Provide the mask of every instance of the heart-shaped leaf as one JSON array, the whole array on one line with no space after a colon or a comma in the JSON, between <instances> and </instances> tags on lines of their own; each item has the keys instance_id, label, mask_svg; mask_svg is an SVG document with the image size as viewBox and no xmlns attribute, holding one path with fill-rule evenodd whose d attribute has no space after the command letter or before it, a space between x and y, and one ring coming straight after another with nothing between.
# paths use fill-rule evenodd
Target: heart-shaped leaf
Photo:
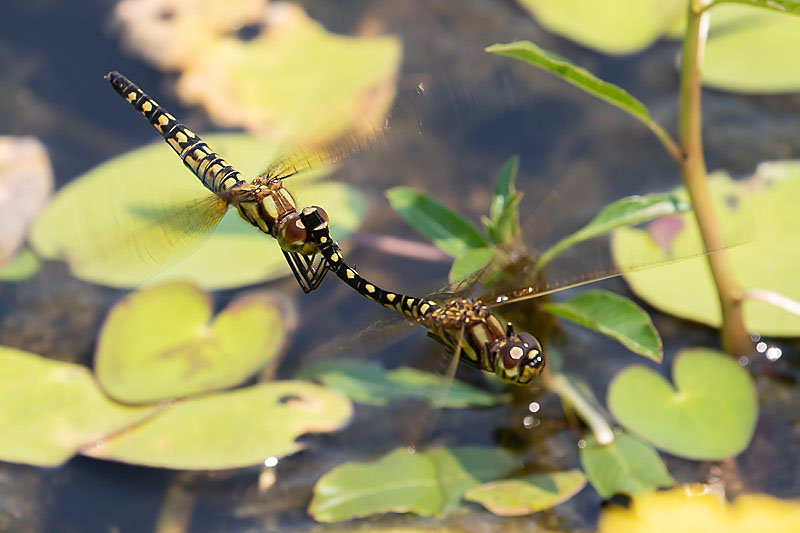
<instances>
[{"instance_id":1,"label":"heart-shaped leaf","mask_svg":"<svg viewBox=\"0 0 800 533\"><path fill-rule=\"evenodd\" d=\"M582 489L586 483L586 478L583 473L578 470L531 475L525 477L491 482L480 485L469 490L463 497L467 500L479 503L495 514L502 516L517 516L534 513L555 506L568 500Z\"/></svg>"},{"instance_id":2,"label":"heart-shaped leaf","mask_svg":"<svg viewBox=\"0 0 800 533\"><path fill-rule=\"evenodd\" d=\"M457 507L464 492L480 483L507 475L515 466L515 462L510 454L502 449L481 447L458 447L454 448L438 448L422 453L410 453L404 448L398 449L373 462L365 463L346 463L325 474L316 484L309 512L316 520L323 522L335 522L387 512L412 512L423 516L442 515L452 511Z\"/></svg>"},{"instance_id":3,"label":"heart-shaped leaf","mask_svg":"<svg viewBox=\"0 0 800 533\"><path fill-rule=\"evenodd\" d=\"M257 283L289 274L290 270L276 241L243 221L235 210L230 210L212 233L207 231L209 217L217 213L206 210L209 193L162 141L118 157L84 174L59 191L36 222L31 237L32 246L42 258L66 260L74 275L84 280L128 289L146 281L150 284L176 280L190 281L206 289L230 288ZM320 205L330 214L336 238L343 238L357 226L365 211L363 197L353 188L333 182L320 182L323 171L294 176L286 185L294 194L299 206ZM276 153L276 146L265 146L264 140L241 134L203 136L209 144L248 177L255 177Z\"/></svg>"},{"instance_id":4,"label":"heart-shaped leaf","mask_svg":"<svg viewBox=\"0 0 800 533\"><path fill-rule=\"evenodd\" d=\"M504 400L503 396L482 390L457 380L448 383L443 377L406 367L388 371L376 362L338 359L334 361L323 361L304 367L297 377L316 379L327 386L344 394L353 401L369 405L387 405L392 399L412 397L423 398L433 402L436 407L460 408L470 406L487 406L494 405Z\"/></svg>"},{"instance_id":5,"label":"heart-shaped leaf","mask_svg":"<svg viewBox=\"0 0 800 533\"><path fill-rule=\"evenodd\" d=\"M352 406L348 400L337 393L307 382L293 381L275 381L241 389L176 402L157 415L133 429L107 440L103 446L84 450L85 454L95 457L142 465L175 469L201 469L206 470L227 469L261 464L266 457L281 457L305 448L296 439L303 434L329 432L342 427L352 415Z\"/></svg>"},{"instance_id":6,"label":"heart-shaped leaf","mask_svg":"<svg viewBox=\"0 0 800 533\"><path fill-rule=\"evenodd\" d=\"M657 362L661 361L663 353L662 341L649 316L643 309L627 298L608 291L598 290L589 290L568 301L562 302L552 302L544 304L545 309L551 313L613 338L635 353L645 356Z\"/></svg>"},{"instance_id":7,"label":"heart-shaped leaf","mask_svg":"<svg viewBox=\"0 0 800 533\"><path fill-rule=\"evenodd\" d=\"M56 466L62 464L84 446L91 445L107 436L144 419L154 411L154 407L134 407L118 404L107 398L97 386L89 370L82 366L54 361L27 352L0 346L0 441L0 460L46 466Z\"/></svg>"},{"instance_id":8,"label":"heart-shaped leaf","mask_svg":"<svg viewBox=\"0 0 800 533\"><path fill-rule=\"evenodd\" d=\"M586 445L580 451L581 463L591 483L604 500L616 494L632 495L674 485L675 481L670 475L658 454L653 448L634 437L622 432L609 445L601 445L592 437L588 438Z\"/></svg>"},{"instance_id":9,"label":"heart-shaped leaf","mask_svg":"<svg viewBox=\"0 0 800 533\"><path fill-rule=\"evenodd\" d=\"M744 289L767 289L800 301L800 283L795 266L800 263L800 248L786 245L795 241L800 231L800 217L796 217L796 206L800 199L800 163L792 161L761 163L752 180L737 183L722 173L713 174L709 182L720 226L726 230L726 239L732 247L725 250L737 280ZM697 257L652 269L626 274L625 278L634 292L648 303L665 312L715 327L721 324L719 301L705 257ZM694 216L682 215L682 229L667 250L644 229L620 228L613 233L612 249L616 262L624 267L637 257L668 261L674 250L697 248L699 233ZM759 301L746 301L744 306L745 322L749 330L772 336L795 336L800 334L800 317Z\"/></svg>"},{"instance_id":10,"label":"heart-shaped leaf","mask_svg":"<svg viewBox=\"0 0 800 533\"><path fill-rule=\"evenodd\" d=\"M213 308L208 294L187 283L172 283L143 290L126 297L111 310L100 333L95 359L95 371L102 386L111 397L126 403L148 403L231 387L240 383L257 371L278 353L286 338L286 326L278 301L266 293L253 293L235 300L212 320Z\"/></svg>"},{"instance_id":11,"label":"heart-shaped leaf","mask_svg":"<svg viewBox=\"0 0 800 533\"><path fill-rule=\"evenodd\" d=\"M439 248L446 253L454 257L459 257L469 250L477 248L486 248L488 243L475 226L433 198L417 190L406 187L395 187L386 191L385 194L391 205L409 225L428 238Z\"/></svg>"},{"instance_id":12,"label":"heart-shaped leaf","mask_svg":"<svg viewBox=\"0 0 800 533\"><path fill-rule=\"evenodd\" d=\"M718 460L738 454L747 446L754 431L758 408L754 387L748 373L729 357L709 349L697 348L682 351L676 358L673 365L673 386L661 376L647 367L634 365L619 373L610 384L607 402L610 410L621 424L660 449L672 454L693 459Z\"/></svg>"}]
</instances>

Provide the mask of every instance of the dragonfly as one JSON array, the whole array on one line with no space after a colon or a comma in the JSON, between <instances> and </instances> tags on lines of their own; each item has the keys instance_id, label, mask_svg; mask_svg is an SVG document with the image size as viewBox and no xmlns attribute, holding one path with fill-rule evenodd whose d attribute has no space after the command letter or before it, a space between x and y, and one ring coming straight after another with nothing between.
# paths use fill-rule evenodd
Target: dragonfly
<instances>
[{"instance_id":1,"label":"dragonfly","mask_svg":"<svg viewBox=\"0 0 800 533\"><path fill-rule=\"evenodd\" d=\"M335 163L346 155L345 151L353 152L365 147L365 143L348 145L346 150L321 149L310 152L298 151L268 167L262 174L251 180L244 179L241 173L210 147L195 133L185 126L134 83L118 72L112 71L105 76L115 91L143 115L181 159L184 164L212 194L209 198L190 207L191 211L180 224L189 226L193 220L197 227L190 230L210 232L222 219L228 208L233 207L245 221L276 240L292 272L303 292L308 293L319 287L329 269L327 263L318 251L315 243L309 239L306 231L300 220L296 201L284 185L285 180L314 167ZM315 207L316 211L327 218L323 208Z\"/></svg>"}]
</instances>

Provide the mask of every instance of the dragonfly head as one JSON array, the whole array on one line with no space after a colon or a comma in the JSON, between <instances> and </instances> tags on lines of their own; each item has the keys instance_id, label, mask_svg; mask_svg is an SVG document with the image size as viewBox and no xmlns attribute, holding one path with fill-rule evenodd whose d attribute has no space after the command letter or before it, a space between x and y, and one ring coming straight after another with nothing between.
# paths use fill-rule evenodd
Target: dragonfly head
<instances>
[{"instance_id":1,"label":"dragonfly head","mask_svg":"<svg viewBox=\"0 0 800 533\"><path fill-rule=\"evenodd\" d=\"M284 217L281 221L277 237L281 247L286 250L292 252L297 252L305 254L312 254L316 249L316 243L309 242L308 231L301 218L300 213L296 212L292 212ZM315 207L305 208L303 212L316 211L322 219L326 222L328 221L328 215L321 207L313 206Z\"/></svg>"},{"instance_id":2,"label":"dragonfly head","mask_svg":"<svg viewBox=\"0 0 800 533\"><path fill-rule=\"evenodd\" d=\"M529 383L541 373L545 365L545 360L540 342L532 335L528 333L513 334L513 329L508 336L497 341L489 347L490 354L494 356L494 371L502 380L522 385Z\"/></svg>"}]
</instances>

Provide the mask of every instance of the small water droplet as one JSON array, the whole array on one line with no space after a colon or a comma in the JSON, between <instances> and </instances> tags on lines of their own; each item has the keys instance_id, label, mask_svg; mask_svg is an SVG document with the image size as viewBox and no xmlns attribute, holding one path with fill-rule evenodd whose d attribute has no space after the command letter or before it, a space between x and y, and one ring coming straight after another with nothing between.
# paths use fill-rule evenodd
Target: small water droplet
<instances>
[{"instance_id":1,"label":"small water droplet","mask_svg":"<svg viewBox=\"0 0 800 533\"><path fill-rule=\"evenodd\" d=\"M267 458L264 461L264 466L268 468L272 468L278 465L278 458L273 456L272 456Z\"/></svg>"},{"instance_id":2,"label":"small water droplet","mask_svg":"<svg viewBox=\"0 0 800 533\"><path fill-rule=\"evenodd\" d=\"M768 346L765 342L762 341L757 343L756 347L756 351L759 353L763 353L767 350Z\"/></svg>"},{"instance_id":3,"label":"small water droplet","mask_svg":"<svg viewBox=\"0 0 800 533\"><path fill-rule=\"evenodd\" d=\"M537 403L539 402L531 402L528 407L528 408L531 413L537 413L540 409L540 404Z\"/></svg>"},{"instance_id":4,"label":"small water droplet","mask_svg":"<svg viewBox=\"0 0 800 533\"><path fill-rule=\"evenodd\" d=\"M776 346L770 346L766 351L766 355L767 359L771 361L775 361L782 356L782 350Z\"/></svg>"}]
</instances>

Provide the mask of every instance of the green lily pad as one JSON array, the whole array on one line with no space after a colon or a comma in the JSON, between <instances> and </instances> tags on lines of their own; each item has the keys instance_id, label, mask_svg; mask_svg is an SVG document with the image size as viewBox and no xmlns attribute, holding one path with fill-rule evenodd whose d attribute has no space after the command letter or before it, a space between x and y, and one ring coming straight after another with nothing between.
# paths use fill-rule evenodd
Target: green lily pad
<instances>
[{"instance_id":1,"label":"green lily pad","mask_svg":"<svg viewBox=\"0 0 800 533\"><path fill-rule=\"evenodd\" d=\"M471 406L492 406L504 400L503 395L482 390L457 380L447 383L443 377L404 366L389 372L376 362L337 359L336 361L323 361L304 367L297 377L317 379L327 386L344 394L355 402L370 405L387 405L392 399L414 397L430 400L437 407L459 408Z\"/></svg>"},{"instance_id":2,"label":"green lily pad","mask_svg":"<svg viewBox=\"0 0 800 533\"><path fill-rule=\"evenodd\" d=\"M657 452L647 444L628 434L623 433L616 436L611 444L600 446L593 437L588 438L586 445L580 451L581 463L592 485L605 500L616 494L634 495L640 493L673 486L675 482Z\"/></svg>"},{"instance_id":3,"label":"green lily pad","mask_svg":"<svg viewBox=\"0 0 800 533\"><path fill-rule=\"evenodd\" d=\"M61 189L36 222L31 237L32 246L42 258L66 260L74 276L92 282L122 288L134 287L145 281L149 284L178 280L189 281L207 290L237 287L266 281L291 273L276 241L240 219L236 210L229 210L220 224L210 233L208 227L214 213L204 209L209 193L162 141L123 155L95 168ZM363 197L355 189L339 183L319 181L322 171L296 176L284 183L294 194L299 206L320 205L330 214L335 237L342 238L355 229L365 213ZM239 134L207 135L208 143L248 177L255 177L275 155L275 148L254 137Z\"/></svg>"},{"instance_id":4,"label":"green lily pad","mask_svg":"<svg viewBox=\"0 0 800 533\"><path fill-rule=\"evenodd\" d=\"M16 255L9 261L0 267L0 280L5 281L21 281L32 277L41 269L41 263L38 258L29 248L25 247L18 251Z\"/></svg>"},{"instance_id":5,"label":"green lily pad","mask_svg":"<svg viewBox=\"0 0 800 533\"><path fill-rule=\"evenodd\" d=\"M716 6L710 11L711 23L702 72L703 83L707 86L728 91L747 93L784 93L800 91L800 64L796 52L800 45L800 17L788 15L783 12L732 4ZM790 2L797 12L797 2ZM779 4L770 2L777 9ZM747 2L752 5L760 2Z\"/></svg>"},{"instance_id":6,"label":"green lily pad","mask_svg":"<svg viewBox=\"0 0 800 533\"><path fill-rule=\"evenodd\" d=\"M82 366L53 361L28 352L0 346L0 449L0 460L44 466L56 466L65 462L82 447L91 445L107 436L142 420L154 411L153 407L135 407L118 404L107 398L96 384L89 370Z\"/></svg>"},{"instance_id":7,"label":"green lily pad","mask_svg":"<svg viewBox=\"0 0 800 533\"><path fill-rule=\"evenodd\" d=\"M709 349L696 348L684 350L677 356L673 365L673 386L661 376L647 367L634 365L619 373L610 384L607 401L609 408L619 422L634 434L638 435L662 450L686 458L702 460L718 460L733 456L745 449L754 431L758 409L758 404L753 384L747 372L729 357Z\"/></svg>"},{"instance_id":8,"label":"green lily pad","mask_svg":"<svg viewBox=\"0 0 800 533\"><path fill-rule=\"evenodd\" d=\"M420 233L430 239L436 246L449 255L457 258L472 249L488 247L488 243L475 226L456 213L423 192L407 187L396 187L386 190L385 194L393 208L409 224Z\"/></svg>"},{"instance_id":9,"label":"green lily pad","mask_svg":"<svg viewBox=\"0 0 800 533\"><path fill-rule=\"evenodd\" d=\"M305 448L296 439L302 434L330 432L339 429L348 421L352 413L352 404L340 394L310 383L295 381L275 381L241 389L184 400L172 404L162 412L131 430L108 439L103 446L84 450L85 454L93 457L149 466L177 469L192 469L215 470L250 466L262 463L266 457L281 457Z\"/></svg>"},{"instance_id":10,"label":"green lily pad","mask_svg":"<svg viewBox=\"0 0 800 533\"><path fill-rule=\"evenodd\" d=\"M147 403L228 388L241 383L261 368L279 352L286 338L286 325L278 302L267 293L254 293L238 298L214 318L210 295L187 283L172 283L143 290L126 297L110 311L99 337L95 358L95 372L102 387L114 399L127 403Z\"/></svg>"},{"instance_id":11,"label":"green lily pad","mask_svg":"<svg viewBox=\"0 0 800 533\"><path fill-rule=\"evenodd\" d=\"M795 241L800 231L800 219L796 215L796 206L800 199L800 163L792 161L762 163L751 180L737 183L721 172L711 176L709 182L719 221L732 247L725 250L736 278L743 288L767 289L800 301L800 287L795 266L799 263L798 247L785 245ZM648 303L665 312L716 327L721 325L721 313L706 258L699 257L625 275L625 279L636 294ZM769 336L797 336L800 332L800 317L762 302L746 300L744 306L745 323L749 330ZM616 262L624 265L638 256L668 261L671 253L662 249L645 229L619 228L613 234L612 249ZM671 250L697 249L700 240L696 222L692 216L682 215L683 228L672 243Z\"/></svg>"},{"instance_id":12,"label":"green lily pad","mask_svg":"<svg viewBox=\"0 0 800 533\"><path fill-rule=\"evenodd\" d=\"M532 475L524 477L491 482L480 485L469 490L463 497L467 500L479 503L495 514L502 516L517 516L534 513L555 506L568 500L583 489L586 483L586 478L583 473L578 470Z\"/></svg>"},{"instance_id":13,"label":"green lily pad","mask_svg":"<svg viewBox=\"0 0 800 533\"><path fill-rule=\"evenodd\" d=\"M590 48L611 54L620 54L633 53L647 47L663 35L669 32L683 21L686 9L686 0L640 0L633 2L622 0L605 0L601 2L589 0L520 0L521 5L530 11L543 26L554 33L564 36Z\"/></svg>"},{"instance_id":14,"label":"green lily pad","mask_svg":"<svg viewBox=\"0 0 800 533\"><path fill-rule=\"evenodd\" d=\"M644 310L629 299L608 291L598 290L587 290L571 300L563 302L552 302L544 304L545 309L551 313L613 338L635 353L645 356L657 362L661 361L663 353L663 343L648 314Z\"/></svg>"},{"instance_id":15,"label":"green lily pad","mask_svg":"<svg viewBox=\"0 0 800 533\"><path fill-rule=\"evenodd\" d=\"M438 448L422 453L410 453L404 448L398 449L373 462L365 463L349 463L339 466L322 476L315 486L309 512L319 522L336 522L388 512L411 512L424 516L443 515L457 508L463 493L477 484L506 475L517 465L511 455L502 449L481 447L459 447L455 448Z\"/></svg>"}]
</instances>

